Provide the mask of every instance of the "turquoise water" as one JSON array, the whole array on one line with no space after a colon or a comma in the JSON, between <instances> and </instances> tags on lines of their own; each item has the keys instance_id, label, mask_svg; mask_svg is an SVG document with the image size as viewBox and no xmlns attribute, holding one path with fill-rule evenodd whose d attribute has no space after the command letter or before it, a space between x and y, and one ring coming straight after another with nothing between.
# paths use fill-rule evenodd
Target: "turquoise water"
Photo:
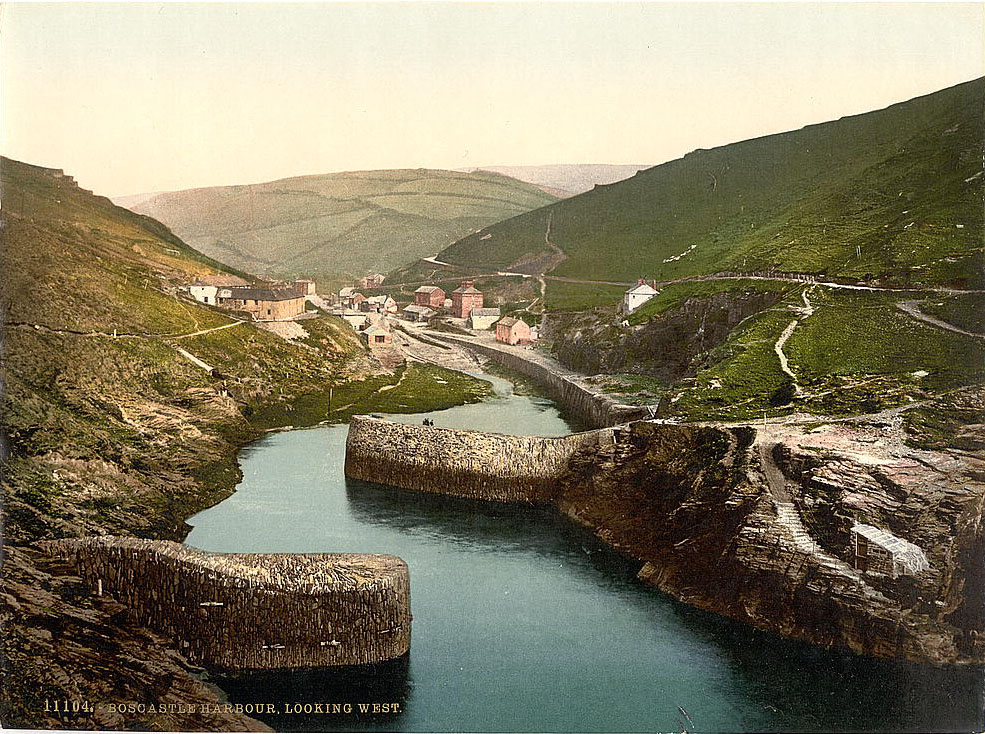
<instances>
[{"instance_id":1,"label":"turquoise water","mask_svg":"<svg viewBox=\"0 0 985 734\"><path fill-rule=\"evenodd\" d=\"M947 671L834 654L770 636L685 606L634 580L637 567L551 511L474 502L347 480L343 476L345 425L270 434L241 452L243 479L233 497L192 518L188 544L202 549L231 552L371 552L399 554L411 566L413 634L410 657L379 668L254 676L219 682L234 701L400 702L398 715L300 714L272 716L270 723L281 730L513 731L680 731L682 723L690 731L965 730L982 729L982 671ZM439 426L546 435L566 434L570 429L549 401L510 394L509 383L491 377L498 399L427 414ZM419 423L424 415L395 417Z\"/></svg>"}]
</instances>

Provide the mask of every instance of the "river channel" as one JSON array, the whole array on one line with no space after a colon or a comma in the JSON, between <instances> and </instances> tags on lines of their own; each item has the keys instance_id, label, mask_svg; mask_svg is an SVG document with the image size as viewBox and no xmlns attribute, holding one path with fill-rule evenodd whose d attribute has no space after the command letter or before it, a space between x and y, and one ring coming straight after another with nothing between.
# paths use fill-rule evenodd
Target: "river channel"
<instances>
[{"instance_id":1,"label":"river channel","mask_svg":"<svg viewBox=\"0 0 985 734\"><path fill-rule=\"evenodd\" d=\"M240 457L243 479L232 497L190 519L189 546L221 552L346 552L399 554L411 569L413 627L410 657L379 668L256 676L218 682L233 701L277 702L280 713L266 721L279 730L468 731L695 731L982 730L982 671L946 670L858 658L780 639L690 608L634 580L640 564L626 560L553 512L425 494L345 479L343 469L347 426L326 426L270 434L243 450ZM419 423L428 416L437 426L556 436L572 431L549 400L513 394L509 382L482 375L494 385L498 396L483 403L393 419ZM284 714L287 704L300 701L331 703L397 702L399 714Z\"/></svg>"}]
</instances>

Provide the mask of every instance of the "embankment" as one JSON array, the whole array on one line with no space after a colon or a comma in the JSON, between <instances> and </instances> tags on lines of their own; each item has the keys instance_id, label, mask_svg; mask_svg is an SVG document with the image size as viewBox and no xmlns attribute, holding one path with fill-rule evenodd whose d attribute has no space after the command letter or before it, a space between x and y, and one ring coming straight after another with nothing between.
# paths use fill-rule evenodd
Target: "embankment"
<instances>
[{"instance_id":1,"label":"embankment","mask_svg":"<svg viewBox=\"0 0 985 734\"><path fill-rule=\"evenodd\" d=\"M493 500L550 503L616 549L641 562L640 578L688 604L791 638L879 657L938 663L985 662L985 638L976 589L981 566L983 483L954 465L946 477L932 468L946 457L929 457L897 444L876 464L871 460L873 426L840 426L804 432L792 426L767 436L755 428L642 422L560 438L519 437L392 424L376 419L355 419L351 428L345 469L350 476L404 488ZM916 575L897 578L855 570L844 534L829 532L832 517L882 526L925 549L932 568ZM782 456L781 473L763 457ZM767 471L778 475L779 487L772 487ZM763 441L777 450L759 451Z\"/></svg>"},{"instance_id":2,"label":"embankment","mask_svg":"<svg viewBox=\"0 0 985 734\"><path fill-rule=\"evenodd\" d=\"M68 558L95 594L108 593L127 606L136 621L167 636L193 662L225 672L292 669L375 663L399 657L409 652L411 626L409 576L406 564L395 556L342 554L212 554L172 542L109 536L51 541L43 544L48 552Z\"/></svg>"},{"instance_id":3,"label":"embankment","mask_svg":"<svg viewBox=\"0 0 985 734\"><path fill-rule=\"evenodd\" d=\"M371 417L357 416L350 423L346 447L345 472L347 476L367 481L421 491L447 494L474 499L529 503L549 502L556 494L558 483L574 453L584 448L613 442L614 429L603 429L559 437L517 436L404 424Z\"/></svg>"},{"instance_id":4,"label":"embankment","mask_svg":"<svg viewBox=\"0 0 985 734\"><path fill-rule=\"evenodd\" d=\"M626 422L652 417L647 407L622 404L585 383L582 377L563 368L535 352L505 345L481 342L473 338L433 332L429 334L432 338L462 346L478 354L486 357L537 382L563 410L585 425L598 428L618 425Z\"/></svg>"}]
</instances>

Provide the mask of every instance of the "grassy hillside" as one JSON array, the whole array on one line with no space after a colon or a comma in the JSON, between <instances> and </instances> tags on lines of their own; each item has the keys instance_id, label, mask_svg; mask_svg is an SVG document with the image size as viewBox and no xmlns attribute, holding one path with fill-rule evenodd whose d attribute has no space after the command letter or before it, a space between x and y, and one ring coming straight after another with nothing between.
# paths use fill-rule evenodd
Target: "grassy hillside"
<instances>
[{"instance_id":1,"label":"grassy hillside","mask_svg":"<svg viewBox=\"0 0 985 734\"><path fill-rule=\"evenodd\" d=\"M161 220L193 247L225 263L248 271L284 277L304 274L333 282L376 271L385 272L420 257L431 255L457 239L481 227L555 201L555 197L530 184L490 172L467 173L423 169L351 172L299 177L252 185L204 188L119 199L120 203Z\"/></svg>"},{"instance_id":2,"label":"grassy hillside","mask_svg":"<svg viewBox=\"0 0 985 734\"><path fill-rule=\"evenodd\" d=\"M0 415L4 451L2 512L4 549L4 594L0 596L0 622L4 629L2 665L5 678L0 713L6 726L56 728L64 723L44 714L44 699L104 700L109 693L124 700L156 700L161 690L181 690L190 701L214 700L216 695L190 677L180 660L132 630L122 631L111 616L120 610L95 601L50 560L29 548L35 539L109 533L180 539L185 533L184 517L227 496L239 479L235 450L269 426L309 424L369 410L412 410L478 399L488 384L432 368L410 367L400 386L380 394L378 388L399 376L384 374L348 326L331 316L304 321L309 336L304 348L201 304L175 297L175 286L198 274L218 272L221 266L187 247L159 223L82 190L53 171L2 158L3 218L0 254L3 368ZM100 721L83 717L72 721L86 728L147 728L145 720ZM185 729L203 724L164 718L151 727ZM179 348L207 361L219 374L209 373L185 358ZM334 386L337 409L329 416L324 398Z\"/></svg>"},{"instance_id":3,"label":"grassy hillside","mask_svg":"<svg viewBox=\"0 0 985 734\"><path fill-rule=\"evenodd\" d=\"M596 184L609 184L629 178L649 165L613 164L556 164L549 165L505 166L487 166L462 170L471 171L489 171L498 173L531 183L546 190L550 193L558 193L567 196L583 193L592 189Z\"/></svg>"},{"instance_id":4,"label":"grassy hillside","mask_svg":"<svg viewBox=\"0 0 985 734\"><path fill-rule=\"evenodd\" d=\"M985 80L980 79L881 110L709 150L696 150L683 158L641 172L631 178L485 228L442 251L440 259L458 265L513 270L551 250L544 240L550 223L550 240L568 256L550 272L555 275L587 279L630 281L641 275L665 280L726 270L746 272L773 268L901 284L982 285L983 178L982 153L985 136Z\"/></svg>"}]
</instances>

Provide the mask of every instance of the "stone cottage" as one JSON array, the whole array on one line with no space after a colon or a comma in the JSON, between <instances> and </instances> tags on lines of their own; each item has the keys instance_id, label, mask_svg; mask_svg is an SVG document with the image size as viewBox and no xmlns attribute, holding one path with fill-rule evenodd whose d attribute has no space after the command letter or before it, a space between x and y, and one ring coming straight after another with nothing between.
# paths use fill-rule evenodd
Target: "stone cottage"
<instances>
[{"instance_id":1,"label":"stone cottage","mask_svg":"<svg viewBox=\"0 0 985 734\"><path fill-rule=\"evenodd\" d=\"M246 280L232 275L204 275L196 278L188 287L188 292L196 301L211 305L217 305L217 292L220 287L240 287L249 285Z\"/></svg>"},{"instance_id":2,"label":"stone cottage","mask_svg":"<svg viewBox=\"0 0 985 734\"><path fill-rule=\"evenodd\" d=\"M505 317L496 322L496 341L512 345L523 343L527 343L531 341L531 331L529 325L522 320L512 317Z\"/></svg>"},{"instance_id":3,"label":"stone cottage","mask_svg":"<svg viewBox=\"0 0 985 734\"><path fill-rule=\"evenodd\" d=\"M421 286L414 291L414 305L427 307L435 309L443 308L446 296L445 292L440 287L432 286Z\"/></svg>"},{"instance_id":4,"label":"stone cottage","mask_svg":"<svg viewBox=\"0 0 985 734\"><path fill-rule=\"evenodd\" d=\"M377 348L384 347L392 343L392 333L381 323L376 323L359 332L363 338L371 348Z\"/></svg>"},{"instance_id":5,"label":"stone cottage","mask_svg":"<svg viewBox=\"0 0 985 734\"><path fill-rule=\"evenodd\" d=\"M289 320L303 313L305 309L305 298L292 288L266 288L233 287L229 288L219 288L217 292L217 305L223 308L250 313L255 321L268 321Z\"/></svg>"}]
</instances>

